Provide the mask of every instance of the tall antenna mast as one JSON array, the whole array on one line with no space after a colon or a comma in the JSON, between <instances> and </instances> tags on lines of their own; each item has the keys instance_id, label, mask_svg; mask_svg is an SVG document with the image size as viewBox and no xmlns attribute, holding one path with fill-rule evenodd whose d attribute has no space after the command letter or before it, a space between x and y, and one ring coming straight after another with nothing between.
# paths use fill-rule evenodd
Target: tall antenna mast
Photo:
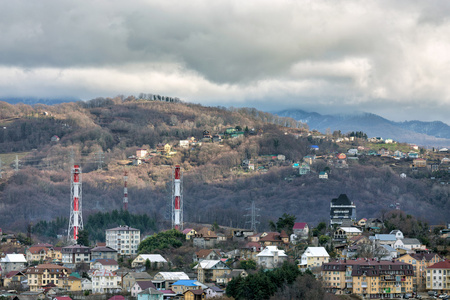
<instances>
[{"instance_id":1,"label":"tall antenna mast","mask_svg":"<svg viewBox=\"0 0 450 300\"><path fill-rule=\"evenodd\" d=\"M128 192L127 187L128 173L126 170L124 173L124 189L123 206L123 210L126 211L127 211L128 207Z\"/></svg>"},{"instance_id":2,"label":"tall antenna mast","mask_svg":"<svg viewBox=\"0 0 450 300\"><path fill-rule=\"evenodd\" d=\"M172 227L179 230L183 230L183 207L182 184L182 174L181 170L180 165L176 165L173 170L173 174L172 201Z\"/></svg>"},{"instance_id":3,"label":"tall antenna mast","mask_svg":"<svg viewBox=\"0 0 450 300\"><path fill-rule=\"evenodd\" d=\"M76 242L78 238L78 232L83 229L82 206L82 186L81 169L79 165L74 165L71 171L71 194L70 215L68 233L68 239L72 241L72 242Z\"/></svg>"}]
</instances>

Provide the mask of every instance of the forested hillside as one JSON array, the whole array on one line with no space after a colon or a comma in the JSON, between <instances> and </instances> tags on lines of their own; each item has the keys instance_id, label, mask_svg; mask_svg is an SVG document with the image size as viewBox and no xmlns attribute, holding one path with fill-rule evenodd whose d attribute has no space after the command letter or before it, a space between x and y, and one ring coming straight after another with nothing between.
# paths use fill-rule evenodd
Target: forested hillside
<instances>
[{"instance_id":1,"label":"forested hillside","mask_svg":"<svg viewBox=\"0 0 450 300\"><path fill-rule=\"evenodd\" d=\"M311 139L305 125L292 119L279 117L250 108L230 109L183 103L171 103L118 97L111 99L98 98L87 102L65 103L52 106L38 105L34 106L0 103L0 155L3 167L0 189L0 228L24 230L29 221L36 225L40 220L50 221L58 217L68 217L70 198L69 170L72 163L79 163L83 170L83 207L85 219L90 214L121 209L123 194L123 172L128 171L129 210L133 213L146 214L152 219L149 233L167 226L172 165L181 164L184 174L185 221L243 227L248 227L245 211L254 200L259 209L261 228L267 228L268 220L275 220L284 213L294 214L298 221L317 222L328 219L329 201L344 192L357 205L357 217L374 217L389 209L392 203L400 203L403 210L436 223L445 221L449 211L449 187L411 174L405 179L399 178L399 169L391 166L390 161L357 160L351 161L348 168L334 168L326 158L311 165L311 174L300 177L291 164L301 161L305 155L311 154L310 145L318 145L321 149L316 154L325 158L347 150L348 145L339 145L328 139ZM156 150L161 143L171 145L174 153L170 155L154 155L140 165L131 165L131 158L138 149ZM238 137L223 136L223 142L201 142L205 130L213 135L221 133L231 127L243 133ZM178 147L179 141L193 136L199 143L186 148ZM241 168L244 158L255 162L256 171L248 171ZM319 180L317 174L325 169L331 172L329 180ZM19 154L18 172L15 171L15 154ZM285 160L273 159L274 155L284 155ZM60 140L50 141L55 134Z\"/></svg>"}]
</instances>

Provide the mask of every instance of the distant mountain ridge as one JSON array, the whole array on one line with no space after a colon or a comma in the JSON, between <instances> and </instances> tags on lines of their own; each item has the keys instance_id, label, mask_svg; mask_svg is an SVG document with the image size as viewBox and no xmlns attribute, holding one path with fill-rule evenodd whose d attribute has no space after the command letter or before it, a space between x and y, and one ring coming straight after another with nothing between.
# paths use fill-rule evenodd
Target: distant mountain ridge
<instances>
[{"instance_id":1,"label":"distant mountain ridge","mask_svg":"<svg viewBox=\"0 0 450 300\"><path fill-rule=\"evenodd\" d=\"M0 101L3 101L12 104L16 104L21 103L29 105L42 104L49 105L53 105L63 103L74 102L81 101L81 99L73 97L63 97L49 98L27 97L0 97Z\"/></svg>"},{"instance_id":2,"label":"distant mountain ridge","mask_svg":"<svg viewBox=\"0 0 450 300\"><path fill-rule=\"evenodd\" d=\"M400 142L414 143L426 146L450 146L450 126L440 121L429 122L415 121L397 122L391 121L372 113L358 113L343 115L324 115L314 112L309 112L299 109L293 110L285 110L274 113L280 116L294 118L294 119L308 124L309 128L324 132L328 129L332 131L339 130L343 133L354 131L362 131L368 134L368 136L380 136L384 138L391 138Z\"/></svg>"}]
</instances>

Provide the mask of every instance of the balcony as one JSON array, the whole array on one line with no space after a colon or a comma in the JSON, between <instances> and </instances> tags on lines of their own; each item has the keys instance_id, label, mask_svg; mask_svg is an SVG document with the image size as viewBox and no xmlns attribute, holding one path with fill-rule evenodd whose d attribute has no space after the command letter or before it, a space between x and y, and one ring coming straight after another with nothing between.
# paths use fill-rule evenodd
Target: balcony
<instances>
[{"instance_id":1,"label":"balcony","mask_svg":"<svg viewBox=\"0 0 450 300\"><path fill-rule=\"evenodd\" d=\"M346 283L346 288L352 288L352 286L353 288L352 283Z\"/></svg>"},{"instance_id":2,"label":"balcony","mask_svg":"<svg viewBox=\"0 0 450 300\"><path fill-rule=\"evenodd\" d=\"M362 282L361 285L362 288L367 288L368 284L367 286L367 282Z\"/></svg>"}]
</instances>

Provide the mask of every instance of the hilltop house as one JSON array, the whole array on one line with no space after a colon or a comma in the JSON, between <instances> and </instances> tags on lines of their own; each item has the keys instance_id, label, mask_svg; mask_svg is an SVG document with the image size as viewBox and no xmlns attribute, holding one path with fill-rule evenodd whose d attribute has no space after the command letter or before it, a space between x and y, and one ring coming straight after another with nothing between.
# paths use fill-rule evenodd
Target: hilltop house
<instances>
[{"instance_id":1,"label":"hilltop house","mask_svg":"<svg viewBox=\"0 0 450 300\"><path fill-rule=\"evenodd\" d=\"M212 248L216 245L218 241L218 237L215 232L205 227L201 229L192 237L194 247L203 248Z\"/></svg>"},{"instance_id":2,"label":"hilltop house","mask_svg":"<svg viewBox=\"0 0 450 300\"><path fill-rule=\"evenodd\" d=\"M1 266L1 273L3 274L7 274L11 272L12 271L19 271L24 269L27 262L24 255L22 254L6 254L5 257L1 258L0 262Z\"/></svg>"},{"instance_id":3,"label":"hilltop house","mask_svg":"<svg viewBox=\"0 0 450 300\"><path fill-rule=\"evenodd\" d=\"M303 222L295 222L293 228L293 233L299 238L308 238L309 232L309 227L307 223Z\"/></svg>"},{"instance_id":4,"label":"hilltop house","mask_svg":"<svg viewBox=\"0 0 450 300\"><path fill-rule=\"evenodd\" d=\"M269 246L273 245L278 246L288 245L289 243L289 237L283 229L281 233L275 232L266 232L262 233L259 239L260 244L264 246Z\"/></svg>"},{"instance_id":5,"label":"hilltop house","mask_svg":"<svg viewBox=\"0 0 450 300\"><path fill-rule=\"evenodd\" d=\"M164 289L166 290L171 289L172 284L177 281L182 280L189 280L189 276L186 273L182 272L160 272L156 274L155 275L152 281L155 285L157 289Z\"/></svg>"}]
</instances>

